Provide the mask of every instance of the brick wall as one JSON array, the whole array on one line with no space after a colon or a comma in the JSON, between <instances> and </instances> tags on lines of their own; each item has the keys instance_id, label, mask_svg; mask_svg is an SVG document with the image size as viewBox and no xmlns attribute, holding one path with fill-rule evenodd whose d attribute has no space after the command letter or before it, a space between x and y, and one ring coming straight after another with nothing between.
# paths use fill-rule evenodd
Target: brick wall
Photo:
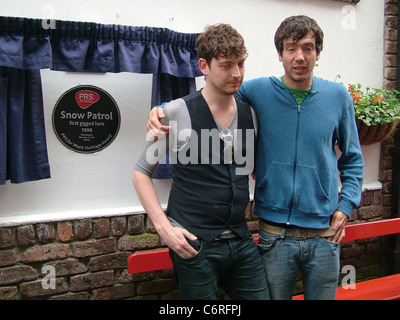
<instances>
[{"instance_id":1,"label":"brick wall","mask_svg":"<svg viewBox=\"0 0 400 320\"><path fill-rule=\"evenodd\" d=\"M111 299L178 299L179 292L172 278L172 270L167 270L142 274L131 275L127 273L127 256L135 251L158 248L163 246L150 220L145 214L136 214L128 216L43 223L0 228L0 300L13 299L92 299L96 300ZM258 222L251 215L251 203L246 212L249 228L254 232L258 230ZM55 277L54 289L50 285L50 278L49 267L54 267Z\"/></svg>"},{"instance_id":2,"label":"brick wall","mask_svg":"<svg viewBox=\"0 0 400 320\"><path fill-rule=\"evenodd\" d=\"M398 0L385 0L385 18L384 22L385 26L384 35L384 48L385 52L384 59L384 86L388 89L392 90L396 88L396 69L397 65L396 61L397 57L397 40L398 18Z\"/></svg>"},{"instance_id":3,"label":"brick wall","mask_svg":"<svg viewBox=\"0 0 400 320\"><path fill-rule=\"evenodd\" d=\"M159 248L163 246L148 216L143 213L125 216L42 223L0 228L0 300L13 299L79 299L83 300L136 299L179 299L179 291L172 278L172 270L166 270L133 275L127 274L127 256L135 251ZM388 273L388 256L389 244L387 240L380 237L369 239L342 243L342 265L353 265L357 271L357 278L362 279L380 276ZM385 208L381 190L363 192L363 203L353 212L352 222L379 219L385 216ZM249 229L254 233L258 232L257 218L251 214L252 202L246 212ZM55 276L54 289L50 286L49 267L54 267ZM296 292L301 292L301 285L297 285Z\"/></svg>"},{"instance_id":4,"label":"brick wall","mask_svg":"<svg viewBox=\"0 0 400 320\"><path fill-rule=\"evenodd\" d=\"M140 214L129 216L34 224L3 228L0 229L0 300L10 299L121 299L145 296L149 298L165 298L174 295L170 291L176 288L170 272L149 273L144 275L128 275L126 268L127 256L133 251L160 247L160 240L146 215ZM48 266L54 267L56 278L55 289L49 288Z\"/></svg>"}]
</instances>

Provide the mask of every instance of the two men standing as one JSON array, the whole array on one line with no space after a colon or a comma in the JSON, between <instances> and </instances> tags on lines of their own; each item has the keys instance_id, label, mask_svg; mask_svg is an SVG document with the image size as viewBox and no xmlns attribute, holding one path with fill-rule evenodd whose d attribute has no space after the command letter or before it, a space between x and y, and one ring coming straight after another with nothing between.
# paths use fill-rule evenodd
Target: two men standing
<instances>
[{"instance_id":1,"label":"two men standing","mask_svg":"<svg viewBox=\"0 0 400 320\"><path fill-rule=\"evenodd\" d=\"M302 271L305 299L334 299L339 275L339 243L344 235L344 228L353 210L360 203L363 174L363 160L356 127L352 99L343 85L313 77L313 70L323 47L323 32L314 20L305 16L293 16L284 20L276 31L275 45L285 73L281 78L263 77L242 83L246 51L216 51L211 60L201 56L199 48L199 66L206 78L206 86L202 91L167 104L164 109L155 108L150 115L150 128L167 129L171 119L178 120L178 128L190 128L200 135L202 129L217 129L222 140L217 158L221 160L219 164L173 164L174 176L167 212L169 219L163 214L154 190L148 186L152 172L140 169L141 157L134 174L134 183L140 199L164 242L171 248L171 256L183 292L192 292L196 282L195 263L180 273L182 263L201 257L209 263L213 276L202 274L202 284L226 280L234 293L238 283L243 285L234 298L265 298L269 294L272 299L291 299L295 278L299 267ZM256 285L242 273L244 281L237 281L228 271L235 266L227 264L240 255L232 245L233 241L243 241L248 235L245 231L244 211L248 197L248 180L234 172L236 152L254 152L251 143L246 143L249 134L241 134L241 140L227 133L236 129L257 133L256 178L254 214L260 216L260 237L258 246L263 262L254 256L254 262L240 258L253 271L246 271L261 284ZM203 34L198 38L206 45L226 44L231 50L238 44L230 39L226 30L221 34L212 33L207 37ZM264 267L269 291L263 289L262 275L257 267L260 262ZM231 162L224 161L228 140L234 155ZM174 152L185 152L185 139L182 145L172 146ZM338 202L338 170L342 186L340 199ZM218 244L220 253L203 250ZM249 243L245 257L249 257L255 252ZM242 101L249 103L258 114L258 127L251 107ZM183 298L199 299L203 297L183 294ZM342 152L337 160L335 143ZM207 158L212 156L210 149L206 149ZM164 117L164 126L157 119ZM226 269L215 266L224 264ZM170 134L176 134L172 126Z\"/></svg>"}]
</instances>

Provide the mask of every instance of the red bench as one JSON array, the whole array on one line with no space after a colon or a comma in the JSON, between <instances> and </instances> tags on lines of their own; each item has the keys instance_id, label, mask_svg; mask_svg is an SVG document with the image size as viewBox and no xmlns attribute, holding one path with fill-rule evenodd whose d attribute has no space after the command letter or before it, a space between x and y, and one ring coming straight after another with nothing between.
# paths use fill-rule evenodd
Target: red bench
<instances>
[{"instance_id":1,"label":"red bench","mask_svg":"<svg viewBox=\"0 0 400 320\"><path fill-rule=\"evenodd\" d=\"M356 283L356 289L338 287L336 300L377 300L400 299L400 274L396 274L388 276L366 281ZM369 222L347 225L345 230L346 235L343 241L349 241L373 237L400 233L400 218L395 218ZM168 249L135 252L128 257L128 273L137 273L168 269L173 267L172 262L169 256ZM300 300L304 299L303 295L293 296L293 300Z\"/></svg>"}]
</instances>

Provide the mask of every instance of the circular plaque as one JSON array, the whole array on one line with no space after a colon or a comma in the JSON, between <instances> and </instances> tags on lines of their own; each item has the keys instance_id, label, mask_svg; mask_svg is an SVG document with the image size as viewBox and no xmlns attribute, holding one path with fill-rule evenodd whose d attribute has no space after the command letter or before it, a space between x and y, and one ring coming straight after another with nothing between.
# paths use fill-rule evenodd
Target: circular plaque
<instances>
[{"instance_id":1,"label":"circular plaque","mask_svg":"<svg viewBox=\"0 0 400 320\"><path fill-rule=\"evenodd\" d=\"M118 133L120 125L120 114L119 109L115 101L107 92L100 88L88 85L81 85L70 89L63 94L57 101L53 111L53 127L57 137L67 148L80 153L92 153L97 152L105 148L112 143Z\"/></svg>"}]
</instances>

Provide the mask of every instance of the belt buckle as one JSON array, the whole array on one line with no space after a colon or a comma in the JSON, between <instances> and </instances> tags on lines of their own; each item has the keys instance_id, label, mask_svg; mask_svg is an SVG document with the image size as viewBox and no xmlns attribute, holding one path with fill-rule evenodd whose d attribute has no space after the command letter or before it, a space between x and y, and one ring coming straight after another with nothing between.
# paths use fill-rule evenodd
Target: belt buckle
<instances>
[{"instance_id":1,"label":"belt buckle","mask_svg":"<svg viewBox=\"0 0 400 320\"><path fill-rule=\"evenodd\" d=\"M308 238L307 235L307 229L301 228L294 228L293 231L293 237L297 240L306 240Z\"/></svg>"}]
</instances>

